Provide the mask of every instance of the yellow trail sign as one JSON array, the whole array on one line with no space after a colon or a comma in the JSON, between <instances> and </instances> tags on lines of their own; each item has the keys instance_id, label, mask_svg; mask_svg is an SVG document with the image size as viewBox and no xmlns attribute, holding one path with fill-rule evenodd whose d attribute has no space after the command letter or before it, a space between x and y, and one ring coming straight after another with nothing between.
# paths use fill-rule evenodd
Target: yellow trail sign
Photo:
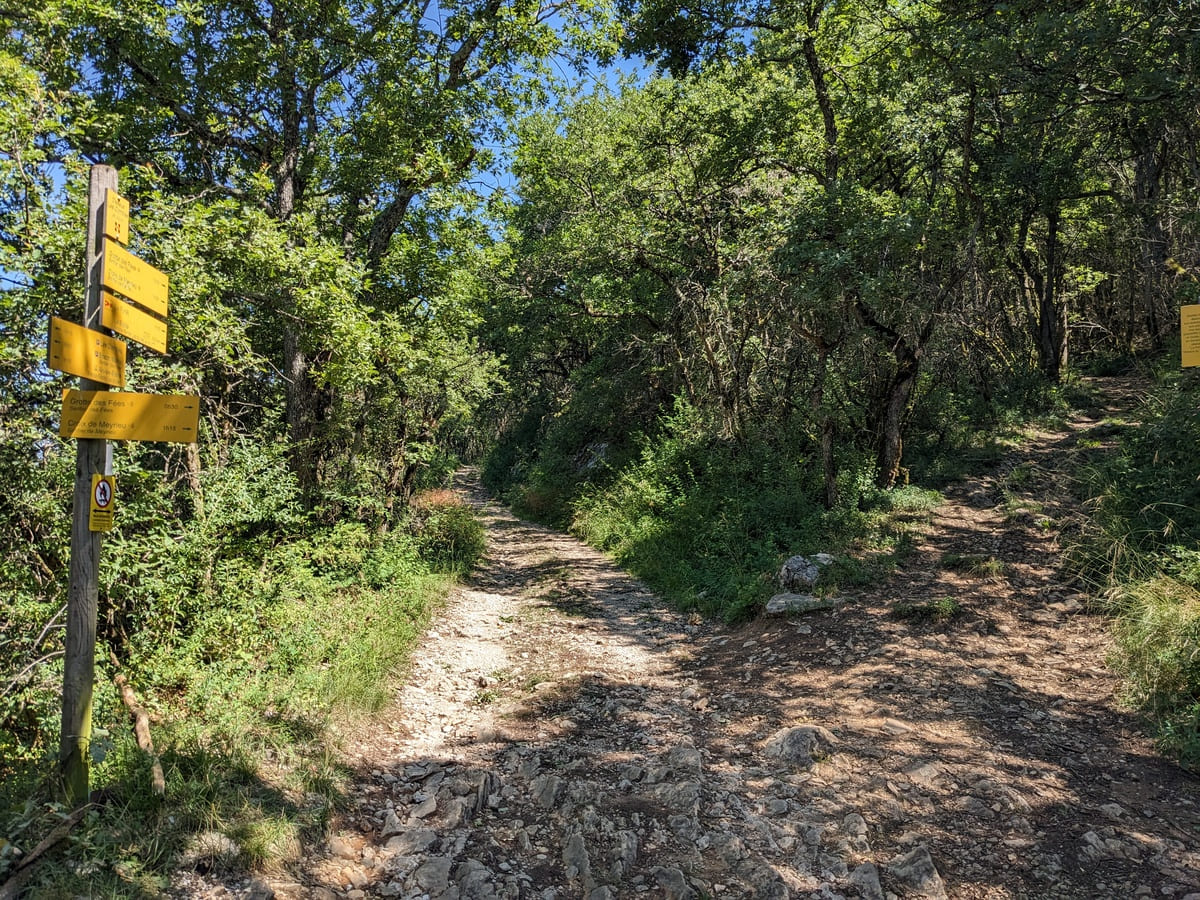
<instances>
[{"instance_id":1,"label":"yellow trail sign","mask_svg":"<svg viewBox=\"0 0 1200 900\"><path fill-rule=\"evenodd\" d=\"M114 241L105 237L101 270L101 281L103 286L119 293L150 310L165 316L168 309L168 276L132 254Z\"/></svg>"},{"instance_id":2,"label":"yellow trail sign","mask_svg":"<svg viewBox=\"0 0 1200 900\"><path fill-rule=\"evenodd\" d=\"M76 438L193 443L198 439L199 397L187 395L159 395L122 392L64 390L59 433L63 438Z\"/></svg>"},{"instance_id":3,"label":"yellow trail sign","mask_svg":"<svg viewBox=\"0 0 1200 900\"><path fill-rule=\"evenodd\" d=\"M167 349L167 323L122 300L113 294L106 291L101 291L102 301L101 322L103 326L149 348L165 354Z\"/></svg>"},{"instance_id":4,"label":"yellow trail sign","mask_svg":"<svg viewBox=\"0 0 1200 900\"><path fill-rule=\"evenodd\" d=\"M50 368L95 381L119 387L125 386L126 343L98 332L56 317L51 317L48 350L48 364Z\"/></svg>"},{"instance_id":5,"label":"yellow trail sign","mask_svg":"<svg viewBox=\"0 0 1200 900\"><path fill-rule=\"evenodd\" d=\"M105 193L103 234L124 245L128 243L128 226L130 206L128 200L121 197L113 190L107 189Z\"/></svg>"},{"instance_id":6,"label":"yellow trail sign","mask_svg":"<svg viewBox=\"0 0 1200 900\"><path fill-rule=\"evenodd\" d=\"M1200 366L1200 305L1185 305L1180 308L1181 324L1181 348L1182 352L1181 367L1187 367Z\"/></svg>"}]
</instances>

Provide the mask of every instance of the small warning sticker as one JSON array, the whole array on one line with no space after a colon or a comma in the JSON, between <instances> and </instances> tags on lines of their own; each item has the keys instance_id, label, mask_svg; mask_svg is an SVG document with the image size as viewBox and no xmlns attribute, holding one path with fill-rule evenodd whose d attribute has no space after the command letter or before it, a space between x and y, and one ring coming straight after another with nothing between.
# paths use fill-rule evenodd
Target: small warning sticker
<instances>
[{"instance_id":1,"label":"small warning sticker","mask_svg":"<svg viewBox=\"0 0 1200 900\"><path fill-rule=\"evenodd\" d=\"M106 532L112 530L114 518L115 480L114 476L108 475L93 475L89 519L89 531Z\"/></svg>"}]
</instances>

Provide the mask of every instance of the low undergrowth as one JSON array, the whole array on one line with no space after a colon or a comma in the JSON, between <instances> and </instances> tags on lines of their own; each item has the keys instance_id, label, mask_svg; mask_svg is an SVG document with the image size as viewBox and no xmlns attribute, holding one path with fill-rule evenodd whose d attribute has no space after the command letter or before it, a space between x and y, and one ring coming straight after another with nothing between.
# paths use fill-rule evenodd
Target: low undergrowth
<instances>
[{"instance_id":1,"label":"low undergrowth","mask_svg":"<svg viewBox=\"0 0 1200 900\"><path fill-rule=\"evenodd\" d=\"M946 596L926 601L916 602L898 601L892 604L890 614L896 619L920 622L945 623L958 616L962 611L961 605L952 597Z\"/></svg>"},{"instance_id":2,"label":"low undergrowth","mask_svg":"<svg viewBox=\"0 0 1200 900\"><path fill-rule=\"evenodd\" d=\"M911 530L939 500L939 494L912 486L885 493L872 487L865 465L847 465L839 481L841 504L827 511L814 499L821 494L813 460L790 451L782 442L721 440L697 412L682 406L651 435L640 439L640 454L597 472L593 465L575 483L563 476L564 465L544 464L553 477L528 479L516 492L518 511L548 521L562 521L587 542L607 551L676 606L732 621L754 617L777 587L774 577L783 559L795 554L834 553L840 561L825 577L843 587L865 583L888 569L909 547ZM554 504L539 502L553 495Z\"/></svg>"},{"instance_id":3,"label":"low undergrowth","mask_svg":"<svg viewBox=\"0 0 1200 900\"><path fill-rule=\"evenodd\" d=\"M1078 485L1089 512L1067 553L1067 567L1100 598L1100 606L1111 615L1115 646L1109 663L1124 677L1123 699L1146 715L1156 729L1163 747L1194 769L1200 767L1200 485L1196 449L1200 444L1200 423L1195 414L1200 401L1200 381L1194 373L1179 374L1176 357L1166 367L1138 415L1141 424L1123 428L1117 450L1100 456L1079 473Z\"/></svg>"},{"instance_id":4,"label":"low undergrowth","mask_svg":"<svg viewBox=\"0 0 1200 900\"><path fill-rule=\"evenodd\" d=\"M323 527L301 512L282 460L240 461L238 471L211 474L208 514L170 532L147 523L168 521L160 505L171 500L150 478L140 493L135 478L125 477L121 526L106 542L103 560L91 780L95 805L50 861L38 866L29 888L40 898L155 896L174 865L270 868L300 854L301 838L318 835L341 799L345 775L337 763L338 734L388 701L413 644L452 582L482 551L482 528L459 499L436 491L415 504L411 519L388 532L356 522ZM0 717L0 884L64 814L56 778L57 723L61 689L61 630L55 626L61 589L49 584L44 596L24 595L16 608L28 623L48 622L43 634L19 650L49 657L18 677L7 676ZM128 679L148 713L166 784L165 798L150 791L150 760L136 745L113 680L118 671Z\"/></svg>"},{"instance_id":5,"label":"low undergrowth","mask_svg":"<svg viewBox=\"0 0 1200 900\"><path fill-rule=\"evenodd\" d=\"M1115 646L1111 661L1125 680L1124 697L1129 704L1144 711L1157 722L1162 746L1194 768L1200 765L1200 589L1168 576L1115 588L1108 594L1108 608L1113 614Z\"/></svg>"}]
</instances>

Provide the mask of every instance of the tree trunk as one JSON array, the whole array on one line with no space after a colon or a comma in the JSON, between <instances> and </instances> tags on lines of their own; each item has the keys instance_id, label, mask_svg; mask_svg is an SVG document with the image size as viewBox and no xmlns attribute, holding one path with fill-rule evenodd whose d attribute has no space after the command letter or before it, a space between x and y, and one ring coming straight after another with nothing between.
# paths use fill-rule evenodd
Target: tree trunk
<instances>
[{"instance_id":1,"label":"tree trunk","mask_svg":"<svg viewBox=\"0 0 1200 900\"><path fill-rule=\"evenodd\" d=\"M877 442L876 483L881 489L893 488L900 472L903 447L902 439L904 419L919 372L924 349L932 336L938 314L954 286L962 276L964 270L959 272L941 287L934 305L934 313L911 343L904 335L876 318L870 307L860 299L855 301L854 309L860 321L891 341L891 349L896 365L875 415L872 416Z\"/></svg>"},{"instance_id":2,"label":"tree trunk","mask_svg":"<svg viewBox=\"0 0 1200 900\"><path fill-rule=\"evenodd\" d=\"M836 461L834 453L836 434L836 425L831 415L826 414L821 423L821 448L823 479L823 504L826 509L833 509L839 502Z\"/></svg>"},{"instance_id":3,"label":"tree trunk","mask_svg":"<svg viewBox=\"0 0 1200 900\"><path fill-rule=\"evenodd\" d=\"M1036 315L1033 333L1040 369L1052 383L1060 383L1068 364L1068 312L1066 304L1061 297L1062 280L1063 276L1059 244L1060 210L1055 202L1046 213L1047 225L1044 269L1040 267L1030 254L1026 245L1028 230L1028 219L1023 223L1017 249L1022 270L1034 295Z\"/></svg>"},{"instance_id":4,"label":"tree trunk","mask_svg":"<svg viewBox=\"0 0 1200 900\"><path fill-rule=\"evenodd\" d=\"M311 377L311 361L301 345L299 333L293 324L288 324L284 332L284 356L286 383L285 420L288 433L289 455L292 470L296 477L306 506L312 507L318 498L322 453L318 425L322 415L321 392Z\"/></svg>"},{"instance_id":5,"label":"tree trunk","mask_svg":"<svg viewBox=\"0 0 1200 900\"><path fill-rule=\"evenodd\" d=\"M1140 292L1142 324L1154 349L1161 350L1163 343L1163 326L1168 317L1160 314L1159 301L1163 276L1168 256L1168 240L1158 206L1165 155L1165 149L1144 135L1135 145L1133 198L1142 227L1140 246L1141 279ZM1137 317L1131 309L1130 314L1131 327Z\"/></svg>"},{"instance_id":6,"label":"tree trunk","mask_svg":"<svg viewBox=\"0 0 1200 900\"><path fill-rule=\"evenodd\" d=\"M884 490L894 487L900 473L903 447L902 437L904 417L919 373L920 355L902 340L895 348L897 366L884 397L880 426L876 484Z\"/></svg>"},{"instance_id":7,"label":"tree trunk","mask_svg":"<svg viewBox=\"0 0 1200 900\"><path fill-rule=\"evenodd\" d=\"M837 483L837 471L834 453L836 433L836 426L833 417L824 405L825 384L827 375L829 348L822 344L819 349L819 358L810 399L813 412L820 424L821 435L820 439L823 482L823 505L827 510L836 507L839 499Z\"/></svg>"}]
</instances>

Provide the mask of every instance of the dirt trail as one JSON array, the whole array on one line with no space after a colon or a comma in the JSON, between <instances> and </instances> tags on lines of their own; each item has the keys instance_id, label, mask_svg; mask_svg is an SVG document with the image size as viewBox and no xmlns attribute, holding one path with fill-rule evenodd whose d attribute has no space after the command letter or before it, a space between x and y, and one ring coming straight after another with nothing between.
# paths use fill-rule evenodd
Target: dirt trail
<instances>
[{"instance_id":1,"label":"dirt trail","mask_svg":"<svg viewBox=\"0 0 1200 900\"><path fill-rule=\"evenodd\" d=\"M894 579L849 597L838 609L792 619L762 619L735 631L668 611L642 586L573 538L521 521L474 493L491 535L489 552L472 584L458 591L419 649L412 674L391 715L349 749L358 766L356 806L305 873L272 886L278 897L533 898L955 898L1200 898L1200 811L1196 779L1158 756L1134 719L1116 708L1102 621L1087 612L1080 594L1056 581L1059 530L1072 514L1063 479L1079 453L1100 452L1116 431L1102 412L1036 436L991 474L953 486ZM916 605L950 596L962 610L947 622L893 615L896 600Z\"/></svg>"}]
</instances>

